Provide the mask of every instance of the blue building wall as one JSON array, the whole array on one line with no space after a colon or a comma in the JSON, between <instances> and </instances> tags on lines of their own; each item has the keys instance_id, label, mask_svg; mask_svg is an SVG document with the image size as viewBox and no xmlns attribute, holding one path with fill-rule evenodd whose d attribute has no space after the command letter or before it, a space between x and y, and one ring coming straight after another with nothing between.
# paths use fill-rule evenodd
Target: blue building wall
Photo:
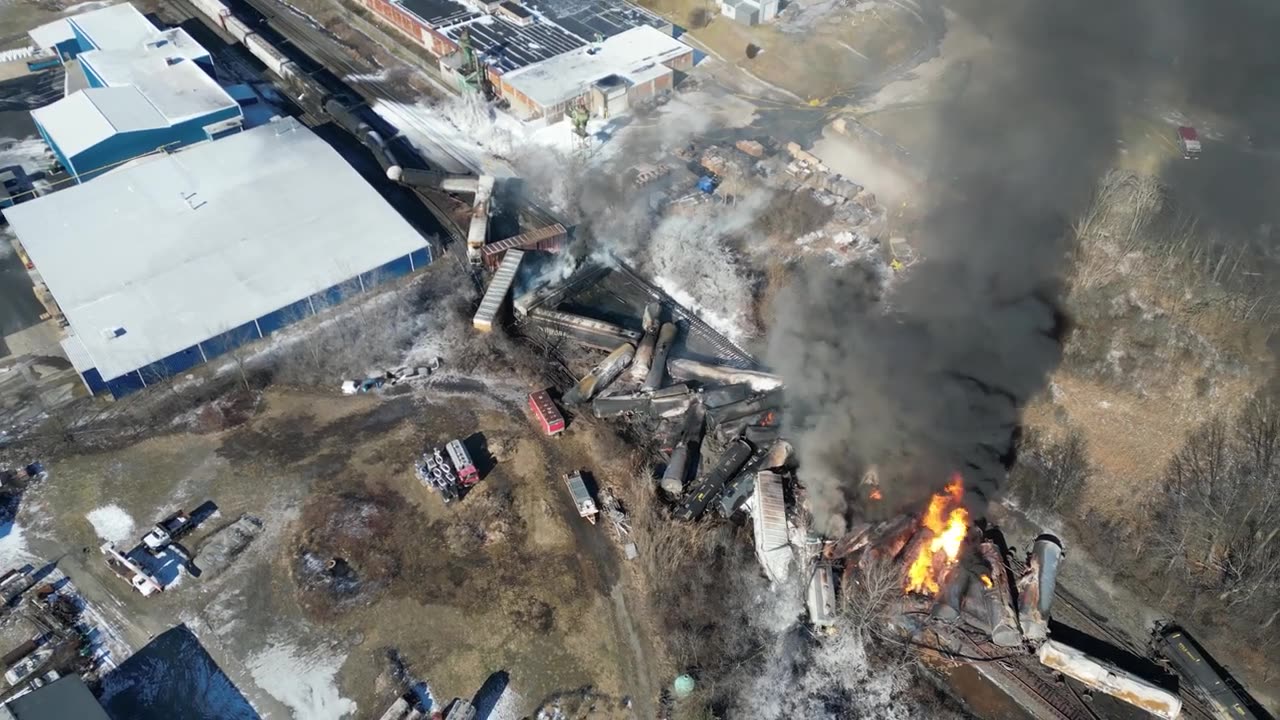
<instances>
[{"instance_id":1,"label":"blue building wall","mask_svg":"<svg viewBox=\"0 0 1280 720\"><path fill-rule=\"evenodd\" d=\"M206 125L241 116L242 112L238 106L233 106L165 128L132 132L119 133L98 144L76 155L67 157L41 126L37 123L38 130L65 168L75 174L79 182L87 181L125 161L153 152L163 147L174 149L211 139L204 129Z\"/></svg>"},{"instance_id":2,"label":"blue building wall","mask_svg":"<svg viewBox=\"0 0 1280 720\"><path fill-rule=\"evenodd\" d=\"M84 34L73 19L69 23L73 32L76 46L79 52L86 52L91 50L98 49L97 47L85 33Z\"/></svg>"},{"instance_id":3,"label":"blue building wall","mask_svg":"<svg viewBox=\"0 0 1280 720\"><path fill-rule=\"evenodd\" d=\"M45 131L42 125L38 121L35 123L39 133L44 141L52 150L59 163L65 171L74 174L75 169L61 150L51 139Z\"/></svg>"},{"instance_id":4,"label":"blue building wall","mask_svg":"<svg viewBox=\"0 0 1280 720\"><path fill-rule=\"evenodd\" d=\"M266 314L259 318L227 331L131 372L104 382L97 368L87 369L80 376L93 394L106 391L117 399L189 370L198 365L244 345L266 337L286 327L379 285L403 277L426 267L432 260L430 247L423 248L395 259L367 273Z\"/></svg>"},{"instance_id":5,"label":"blue building wall","mask_svg":"<svg viewBox=\"0 0 1280 720\"><path fill-rule=\"evenodd\" d=\"M88 62L81 62L80 66L84 73L89 87L98 88L107 87L106 84Z\"/></svg>"}]
</instances>

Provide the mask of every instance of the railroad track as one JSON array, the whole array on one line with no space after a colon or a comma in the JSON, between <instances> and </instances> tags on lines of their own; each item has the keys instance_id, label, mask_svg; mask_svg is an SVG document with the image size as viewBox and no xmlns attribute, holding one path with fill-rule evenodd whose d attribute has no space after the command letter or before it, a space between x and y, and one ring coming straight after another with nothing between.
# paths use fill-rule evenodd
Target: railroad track
<instances>
[{"instance_id":1,"label":"railroad track","mask_svg":"<svg viewBox=\"0 0 1280 720\"><path fill-rule=\"evenodd\" d=\"M741 369L755 369L758 365L753 357L713 328L691 311L681 305L663 290L642 277L634 269L617 259L615 269L620 276L647 296L669 307L675 320L686 323L688 333L709 345L726 364Z\"/></svg>"},{"instance_id":2,"label":"railroad track","mask_svg":"<svg viewBox=\"0 0 1280 720\"><path fill-rule=\"evenodd\" d=\"M1071 620L1079 620L1089 627L1076 629L1093 633L1136 656L1151 659L1151 654L1148 648L1137 643L1131 637L1112 628L1095 619L1083 601L1059 584L1055 588L1054 615L1061 618L1060 609L1066 607ZM1219 720L1219 715L1195 693L1193 679L1175 672L1180 680L1178 693L1183 702L1183 714L1190 720ZM1025 568L1025 563L1015 558L1010 558L1009 565L1016 574L1020 574Z\"/></svg>"},{"instance_id":3,"label":"railroad track","mask_svg":"<svg viewBox=\"0 0 1280 720\"><path fill-rule=\"evenodd\" d=\"M1040 666L1033 655L1009 656L1009 649L998 647L986 640L974 631L964 631L964 639L976 655L985 659L990 672L997 672L1018 686L1034 700L1038 701L1044 711L1055 720L1102 720L1071 685L1069 679L1059 683L1045 677L1046 669Z\"/></svg>"}]
</instances>

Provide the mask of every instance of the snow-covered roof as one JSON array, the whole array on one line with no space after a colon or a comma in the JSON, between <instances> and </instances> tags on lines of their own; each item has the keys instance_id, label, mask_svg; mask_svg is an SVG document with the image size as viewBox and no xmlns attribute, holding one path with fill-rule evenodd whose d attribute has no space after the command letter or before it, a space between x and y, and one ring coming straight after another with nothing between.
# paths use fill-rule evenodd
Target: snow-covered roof
<instances>
[{"instance_id":1,"label":"snow-covered roof","mask_svg":"<svg viewBox=\"0 0 1280 720\"><path fill-rule=\"evenodd\" d=\"M771 472L757 472L752 504L754 539L757 556L768 577L775 583L784 583L790 572L793 556L789 541L784 494L781 476Z\"/></svg>"},{"instance_id":2,"label":"snow-covered roof","mask_svg":"<svg viewBox=\"0 0 1280 720\"><path fill-rule=\"evenodd\" d=\"M153 156L84 183L5 210L7 218L103 379L113 379L425 247L425 240L329 145L294 119L288 118L171 154Z\"/></svg>"},{"instance_id":3,"label":"snow-covered roof","mask_svg":"<svg viewBox=\"0 0 1280 720\"><path fill-rule=\"evenodd\" d=\"M73 16L68 19L98 50L111 50L133 48L157 37L161 32L146 17L131 4L121 3Z\"/></svg>"},{"instance_id":4,"label":"snow-covered roof","mask_svg":"<svg viewBox=\"0 0 1280 720\"><path fill-rule=\"evenodd\" d=\"M86 69L99 77L107 87L134 86L172 124L237 105L233 98L198 65L181 54L170 54L166 47L141 47L127 50L93 51L80 54L77 59Z\"/></svg>"},{"instance_id":5,"label":"snow-covered roof","mask_svg":"<svg viewBox=\"0 0 1280 720\"><path fill-rule=\"evenodd\" d=\"M164 116L134 86L83 89L49 105L32 111L32 116L66 157L72 157L102 142L117 133L162 128L169 125Z\"/></svg>"},{"instance_id":6,"label":"snow-covered roof","mask_svg":"<svg viewBox=\"0 0 1280 720\"><path fill-rule=\"evenodd\" d=\"M51 49L57 45L71 40L75 37L68 18L62 18L39 26L28 31L28 35L36 46L43 50Z\"/></svg>"},{"instance_id":7,"label":"snow-covered roof","mask_svg":"<svg viewBox=\"0 0 1280 720\"><path fill-rule=\"evenodd\" d=\"M581 48L504 74L504 82L545 107L556 105L582 94L594 82L614 74L637 85L666 72L663 64L691 52L691 48L667 34L646 24L615 35L594 46Z\"/></svg>"}]
</instances>

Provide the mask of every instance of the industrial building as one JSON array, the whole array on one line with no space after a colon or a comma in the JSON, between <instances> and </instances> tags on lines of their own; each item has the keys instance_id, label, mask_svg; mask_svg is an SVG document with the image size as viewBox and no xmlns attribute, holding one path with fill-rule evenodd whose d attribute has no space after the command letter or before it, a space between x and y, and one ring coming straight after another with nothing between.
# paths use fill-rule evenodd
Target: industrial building
<instances>
[{"instance_id":1,"label":"industrial building","mask_svg":"<svg viewBox=\"0 0 1280 720\"><path fill-rule=\"evenodd\" d=\"M660 16L624 0L482 0L467 5L453 0L362 0L370 10L438 57L442 71L458 73L460 81L478 68L465 66L474 61L494 94L509 101L522 117L559 119L561 115L551 108L557 102L540 102L518 92L504 78L511 73L568 55L576 56L576 65L582 66L581 56L591 57L617 37L646 27L665 37L667 42L678 44L688 56L687 66L692 66L692 49L674 40L674 26ZM616 85L603 89L601 94L619 103L622 95L630 94L633 100L669 87L673 78L659 73L643 77L621 89ZM614 50L631 46L640 37L652 42L653 34L631 35L631 39L614 44ZM604 78L611 73L590 71L588 83ZM633 67L623 67L627 71L638 71Z\"/></svg>"},{"instance_id":2,"label":"industrial building","mask_svg":"<svg viewBox=\"0 0 1280 720\"><path fill-rule=\"evenodd\" d=\"M778 15L780 0L719 0L720 11L722 15L748 26L771 21Z\"/></svg>"},{"instance_id":3,"label":"industrial building","mask_svg":"<svg viewBox=\"0 0 1280 720\"><path fill-rule=\"evenodd\" d=\"M593 115L607 117L624 111L631 105L672 89L674 85L674 71L692 69L694 52L691 47L652 27L640 26L625 31L590 47L581 48L505 74L499 78L500 94L509 100L513 112L523 120L541 118L548 122L558 121L568 109L580 103L586 105Z\"/></svg>"},{"instance_id":4,"label":"industrial building","mask_svg":"<svg viewBox=\"0 0 1280 720\"><path fill-rule=\"evenodd\" d=\"M294 119L283 118L214 143L199 144L182 152L145 157L89 182L7 209L6 215L26 256L33 262L38 293L45 293L50 312L68 327L62 346L90 392L120 397L222 355L387 280L419 270L432 260L427 242L329 145Z\"/></svg>"},{"instance_id":5,"label":"industrial building","mask_svg":"<svg viewBox=\"0 0 1280 720\"><path fill-rule=\"evenodd\" d=\"M96 10L39 27L30 33L37 46L67 59L66 98L31 112L38 130L66 171L80 183L133 158L163 150L171 150L239 131L244 120L239 104L215 81L213 62L208 52L180 28L160 31L129 3Z\"/></svg>"}]
</instances>

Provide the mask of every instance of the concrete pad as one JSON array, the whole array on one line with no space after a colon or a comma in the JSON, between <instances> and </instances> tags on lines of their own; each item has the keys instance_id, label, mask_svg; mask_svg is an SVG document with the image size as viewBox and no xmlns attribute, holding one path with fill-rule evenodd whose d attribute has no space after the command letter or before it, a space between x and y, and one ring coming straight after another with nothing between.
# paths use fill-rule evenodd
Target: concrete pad
<instances>
[{"instance_id":1,"label":"concrete pad","mask_svg":"<svg viewBox=\"0 0 1280 720\"><path fill-rule=\"evenodd\" d=\"M4 337L3 341L12 356L34 355L39 356L56 356L65 357L60 345L62 331L55 320L50 319Z\"/></svg>"}]
</instances>

